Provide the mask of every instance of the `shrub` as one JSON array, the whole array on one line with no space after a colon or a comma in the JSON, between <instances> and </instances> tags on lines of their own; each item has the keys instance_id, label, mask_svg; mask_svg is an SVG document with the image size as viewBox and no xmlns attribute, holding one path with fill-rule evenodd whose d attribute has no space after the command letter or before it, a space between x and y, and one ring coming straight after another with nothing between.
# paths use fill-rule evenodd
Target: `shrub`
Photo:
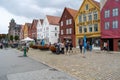
<instances>
[{"instance_id":1,"label":"shrub","mask_svg":"<svg viewBox=\"0 0 120 80\"><path fill-rule=\"evenodd\" d=\"M54 53L56 52L56 47L53 45L51 45L49 49Z\"/></svg>"}]
</instances>

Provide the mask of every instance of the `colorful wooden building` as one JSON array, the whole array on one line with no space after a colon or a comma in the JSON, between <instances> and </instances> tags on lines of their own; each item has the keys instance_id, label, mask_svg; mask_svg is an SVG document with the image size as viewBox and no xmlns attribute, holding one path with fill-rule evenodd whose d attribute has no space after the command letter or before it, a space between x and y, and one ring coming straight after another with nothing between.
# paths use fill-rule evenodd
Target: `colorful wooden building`
<instances>
[{"instance_id":1,"label":"colorful wooden building","mask_svg":"<svg viewBox=\"0 0 120 80\"><path fill-rule=\"evenodd\" d=\"M62 14L61 18L59 22L60 28L60 33L59 37L61 42L68 41L66 40L71 41L72 41L73 46L75 47L75 23L74 19L77 13L77 10L76 10L69 8L65 7L65 8Z\"/></svg>"},{"instance_id":2,"label":"colorful wooden building","mask_svg":"<svg viewBox=\"0 0 120 80\"><path fill-rule=\"evenodd\" d=\"M24 32L23 32L24 34L24 38L29 37L29 28L31 27L31 23L25 23L24 28Z\"/></svg>"},{"instance_id":3,"label":"colorful wooden building","mask_svg":"<svg viewBox=\"0 0 120 80\"><path fill-rule=\"evenodd\" d=\"M108 48L107 46L108 50L113 51L120 51L120 0L107 0L107 1L101 11L101 39L102 37L101 41L102 45L101 43L101 50L103 47L103 45L106 41L108 44Z\"/></svg>"},{"instance_id":4,"label":"colorful wooden building","mask_svg":"<svg viewBox=\"0 0 120 80\"><path fill-rule=\"evenodd\" d=\"M76 39L76 44L78 47L78 42L79 40L83 40L84 35L86 35L87 39L87 42L91 42L96 49L96 47L100 48L100 39L101 35L100 32L101 34L100 25L100 3L96 1L92 0L84 0L75 18L75 23Z\"/></svg>"}]
</instances>

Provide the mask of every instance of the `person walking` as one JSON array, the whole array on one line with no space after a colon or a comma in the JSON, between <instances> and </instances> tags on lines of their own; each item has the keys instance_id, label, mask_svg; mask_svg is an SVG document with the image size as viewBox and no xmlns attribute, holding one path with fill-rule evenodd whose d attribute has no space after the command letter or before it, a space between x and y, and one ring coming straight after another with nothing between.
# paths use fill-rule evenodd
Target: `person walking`
<instances>
[{"instance_id":1,"label":"person walking","mask_svg":"<svg viewBox=\"0 0 120 80\"><path fill-rule=\"evenodd\" d=\"M72 51L73 45L71 40L69 43L69 53L71 53L72 52L73 54L73 49Z\"/></svg>"},{"instance_id":2,"label":"person walking","mask_svg":"<svg viewBox=\"0 0 120 80\"><path fill-rule=\"evenodd\" d=\"M83 42L81 41L79 41L79 43L80 53L82 53Z\"/></svg>"},{"instance_id":3,"label":"person walking","mask_svg":"<svg viewBox=\"0 0 120 80\"><path fill-rule=\"evenodd\" d=\"M68 51L69 43L67 41L65 44L66 52L67 55Z\"/></svg>"},{"instance_id":4,"label":"person walking","mask_svg":"<svg viewBox=\"0 0 120 80\"><path fill-rule=\"evenodd\" d=\"M63 41L61 44L61 53L64 54L64 48L65 46Z\"/></svg>"}]
</instances>

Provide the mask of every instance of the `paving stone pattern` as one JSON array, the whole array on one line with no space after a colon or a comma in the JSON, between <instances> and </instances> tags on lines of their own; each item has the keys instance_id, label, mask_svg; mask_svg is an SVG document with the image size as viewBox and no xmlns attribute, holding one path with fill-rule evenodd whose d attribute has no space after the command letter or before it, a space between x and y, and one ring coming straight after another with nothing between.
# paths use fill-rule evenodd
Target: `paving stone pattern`
<instances>
[{"instance_id":1,"label":"paving stone pattern","mask_svg":"<svg viewBox=\"0 0 120 80\"><path fill-rule=\"evenodd\" d=\"M29 57L30 57L36 60L46 64L52 67L65 72L74 77L75 77L80 80L120 80L120 52L113 52L97 51L95 50L91 52L86 52L86 58L83 58L83 53L82 55L79 51L79 49L74 49L74 52L69 54L62 54L58 55L54 54L50 51L45 51L30 49L28 53Z\"/></svg>"}]
</instances>

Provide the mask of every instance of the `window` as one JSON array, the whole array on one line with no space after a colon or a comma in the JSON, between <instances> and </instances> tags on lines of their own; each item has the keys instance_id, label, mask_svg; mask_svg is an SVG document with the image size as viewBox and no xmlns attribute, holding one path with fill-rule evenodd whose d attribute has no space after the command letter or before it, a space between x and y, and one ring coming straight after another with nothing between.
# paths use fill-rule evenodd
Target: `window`
<instances>
[{"instance_id":1,"label":"window","mask_svg":"<svg viewBox=\"0 0 120 80\"><path fill-rule=\"evenodd\" d=\"M87 30L87 29L88 28L84 27L84 31L86 34Z\"/></svg>"},{"instance_id":2,"label":"window","mask_svg":"<svg viewBox=\"0 0 120 80\"><path fill-rule=\"evenodd\" d=\"M110 23L109 22L105 22L105 29L109 29L110 27Z\"/></svg>"},{"instance_id":3,"label":"window","mask_svg":"<svg viewBox=\"0 0 120 80\"><path fill-rule=\"evenodd\" d=\"M97 20L98 19L98 15L97 12L94 12L94 20Z\"/></svg>"},{"instance_id":4,"label":"window","mask_svg":"<svg viewBox=\"0 0 120 80\"><path fill-rule=\"evenodd\" d=\"M82 22L82 17L83 16L79 15L79 20L78 18L79 22Z\"/></svg>"},{"instance_id":5,"label":"window","mask_svg":"<svg viewBox=\"0 0 120 80\"><path fill-rule=\"evenodd\" d=\"M68 20L66 20L66 25L68 25Z\"/></svg>"},{"instance_id":6,"label":"window","mask_svg":"<svg viewBox=\"0 0 120 80\"><path fill-rule=\"evenodd\" d=\"M94 24L94 32L97 32L98 30L98 24Z\"/></svg>"},{"instance_id":7,"label":"window","mask_svg":"<svg viewBox=\"0 0 120 80\"><path fill-rule=\"evenodd\" d=\"M61 35L63 35L63 30L61 30Z\"/></svg>"},{"instance_id":8,"label":"window","mask_svg":"<svg viewBox=\"0 0 120 80\"><path fill-rule=\"evenodd\" d=\"M79 29L79 33L82 33L82 27L80 25Z\"/></svg>"},{"instance_id":9,"label":"window","mask_svg":"<svg viewBox=\"0 0 120 80\"><path fill-rule=\"evenodd\" d=\"M89 25L89 32L92 32L92 25Z\"/></svg>"},{"instance_id":10,"label":"window","mask_svg":"<svg viewBox=\"0 0 120 80\"><path fill-rule=\"evenodd\" d=\"M68 34L68 29L66 29L66 34Z\"/></svg>"},{"instance_id":11,"label":"window","mask_svg":"<svg viewBox=\"0 0 120 80\"><path fill-rule=\"evenodd\" d=\"M118 28L118 21L113 21L113 28Z\"/></svg>"},{"instance_id":12,"label":"window","mask_svg":"<svg viewBox=\"0 0 120 80\"><path fill-rule=\"evenodd\" d=\"M57 30L57 27L55 27L55 30Z\"/></svg>"},{"instance_id":13,"label":"window","mask_svg":"<svg viewBox=\"0 0 120 80\"><path fill-rule=\"evenodd\" d=\"M113 16L118 16L118 11L119 13L118 8L114 8L116 9L113 9Z\"/></svg>"},{"instance_id":14,"label":"window","mask_svg":"<svg viewBox=\"0 0 120 80\"><path fill-rule=\"evenodd\" d=\"M105 11L105 18L109 18L110 16L110 10L106 10L108 11Z\"/></svg>"},{"instance_id":15,"label":"window","mask_svg":"<svg viewBox=\"0 0 120 80\"><path fill-rule=\"evenodd\" d=\"M85 23L86 19L86 15L83 15L83 20Z\"/></svg>"},{"instance_id":16,"label":"window","mask_svg":"<svg viewBox=\"0 0 120 80\"><path fill-rule=\"evenodd\" d=\"M61 26L63 26L63 21L61 21Z\"/></svg>"},{"instance_id":17,"label":"window","mask_svg":"<svg viewBox=\"0 0 120 80\"><path fill-rule=\"evenodd\" d=\"M72 34L72 28L69 29L69 34Z\"/></svg>"},{"instance_id":18,"label":"window","mask_svg":"<svg viewBox=\"0 0 120 80\"><path fill-rule=\"evenodd\" d=\"M69 19L69 24L72 24L72 19Z\"/></svg>"},{"instance_id":19,"label":"window","mask_svg":"<svg viewBox=\"0 0 120 80\"><path fill-rule=\"evenodd\" d=\"M92 20L92 16L91 12L88 16L88 20L91 21Z\"/></svg>"},{"instance_id":20,"label":"window","mask_svg":"<svg viewBox=\"0 0 120 80\"><path fill-rule=\"evenodd\" d=\"M89 9L89 5L87 4L86 3L85 10L88 10Z\"/></svg>"}]
</instances>

